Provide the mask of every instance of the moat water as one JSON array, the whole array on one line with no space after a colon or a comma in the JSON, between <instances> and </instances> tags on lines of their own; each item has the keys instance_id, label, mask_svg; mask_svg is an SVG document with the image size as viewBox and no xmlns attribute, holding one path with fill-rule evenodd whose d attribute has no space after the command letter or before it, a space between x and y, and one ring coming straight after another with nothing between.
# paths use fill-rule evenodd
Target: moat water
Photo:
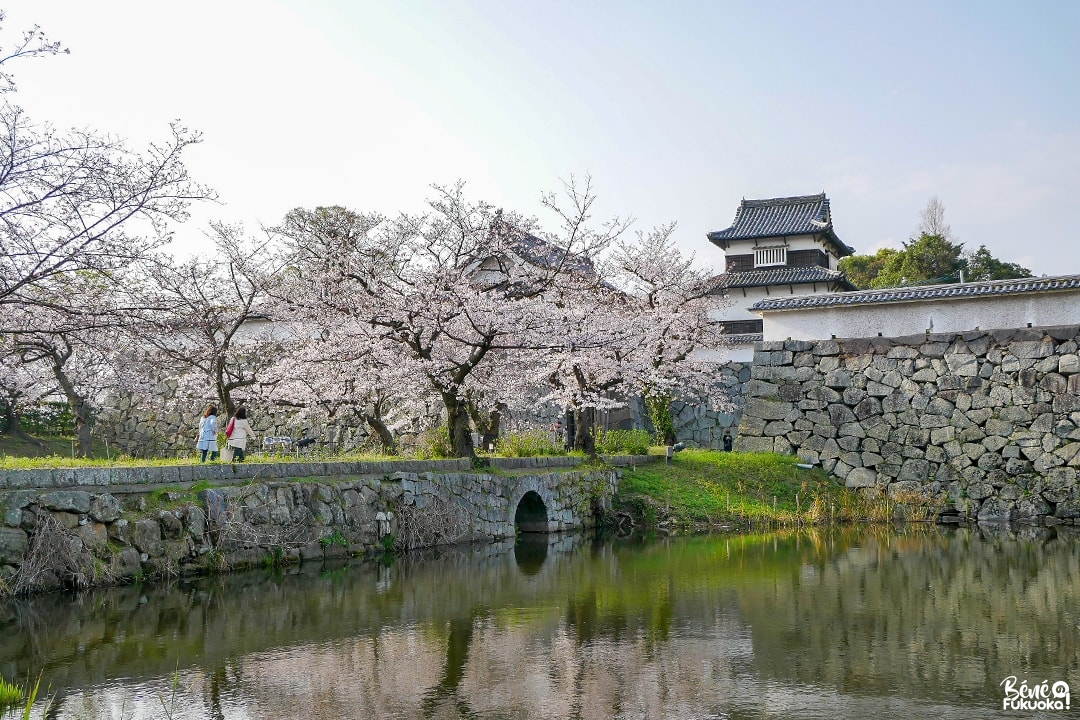
<instances>
[{"instance_id":1,"label":"moat water","mask_svg":"<svg viewBox=\"0 0 1080 720\"><path fill-rule=\"evenodd\" d=\"M1080 712L1080 535L1060 529L946 528L911 526L626 540L561 536L405 558L243 573L159 585L42 596L0 604L0 674L9 681L41 678L42 695L32 717L141 719L374 718L920 718L1067 717ZM1070 690L1068 710L1004 710L1007 677L1015 688ZM22 717L22 706L6 716Z\"/></svg>"}]
</instances>

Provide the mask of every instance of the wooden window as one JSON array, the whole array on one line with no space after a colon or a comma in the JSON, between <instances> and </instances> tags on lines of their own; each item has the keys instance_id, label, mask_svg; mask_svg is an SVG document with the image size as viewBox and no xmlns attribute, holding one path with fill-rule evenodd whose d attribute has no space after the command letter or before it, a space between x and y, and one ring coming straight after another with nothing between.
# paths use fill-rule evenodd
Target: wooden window
<instances>
[{"instance_id":1,"label":"wooden window","mask_svg":"<svg viewBox=\"0 0 1080 720\"><path fill-rule=\"evenodd\" d=\"M725 268L726 272L739 272L752 270L754 266L754 256L749 253L744 255L727 255L725 258Z\"/></svg>"},{"instance_id":2,"label":"wooden window","mask_svg":"<svg viewBox=\"0 0 1080 720\"><path fill-rule=\"evenodd\" d=\"M760 319L756 320L743 320L721 321L722 333L729 335L754 334L763 332L763 320Z\"/></svg>"},{"instance_id":3,"label":"wooden window","mask_svg":"<svg viewBox=\"0 0 1080 720\"><path fill-rule=\"evenodd\" d=\"M809 250L794 250L787 253L787 265L791 267L811 267L818 266L828 268L829 264L828 256L820 250L811 249Z\"/></svg>"}]
</instances>

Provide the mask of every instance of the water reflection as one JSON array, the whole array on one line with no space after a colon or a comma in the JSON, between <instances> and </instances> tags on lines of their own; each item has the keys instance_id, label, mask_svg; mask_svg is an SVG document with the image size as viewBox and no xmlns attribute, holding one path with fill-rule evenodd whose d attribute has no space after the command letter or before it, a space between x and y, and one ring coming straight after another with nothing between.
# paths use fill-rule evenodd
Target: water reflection
<instances>
[{"instance_id":1,"label":"water reflection","mask_svg":"<svg viewBox=\"0 0 1080 720\"><path fill-rule=\"evenodd\" d=\"M530 544L485 546L403 559L232 575L150 588L127 588L9 602L0 608L0 673L9 680L41 674L54 696L49 718L523 718L1002 717L1000 681L1007 676L1067 681L1080 697L1080 538L1058 530L1030 529L1020 536L1001 530L875 527L839 531L635 541L593 541L580 536L530 537Z\"/></svg>"}]
</instances>

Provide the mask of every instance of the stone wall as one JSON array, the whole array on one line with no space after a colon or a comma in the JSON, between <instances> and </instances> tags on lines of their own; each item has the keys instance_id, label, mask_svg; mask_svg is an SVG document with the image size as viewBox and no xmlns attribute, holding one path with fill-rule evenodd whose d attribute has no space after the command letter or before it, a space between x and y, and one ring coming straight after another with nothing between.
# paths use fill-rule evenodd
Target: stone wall
<instances>
[{"instance_id":1,"label":"stone wall","mask_svg":"<svg viewBox=\"0 0 1080 720\"><path fill-rule=\"evenodd\" d=\"M553 532L593 526L599 510L608 506L617 488L617 472L573 469L568 458L556 458L548 469L537 459L535 471L509 475L471 471L464 461L411 462L304 464L282 463L279 468L221 465L106 470L27 471L3 473L7 490L0 491L0 594L120 582L141 576L163 576L223 570L269 562L285 562L467 542L487 542L516 536L523 506L531 513L530 526ZM204 474L202 481L177 481L183 470ZM133 483L104 482L136 479L140 471L150 471ZM339 465L350 465L355 474L342 474ZM215 469L224 474L213 480L206 478ZM239 466L244 477L232 474Z\"/></svg>"},{"instance_id":2,"label":"stone wall","mask_svg":"<svg viewBox=\"0 0 1080 720\"><path fill-rule=\"evenodd\" d=\"M734 406L730 412L716 411L699 402L673 401L672 412L677 440L685 443L689 446L711 449L723 449L722 438L725 430L731 430L733 437L737 434L748 384L751 379L751 363L728 362L722 365L720 369L721 382L728 392Z\"/></svg>"},{"instance_id":3,"label":"stone wall","mask_svg":"<svg viewBox=\"0 0 1080 720\"><path fill-rule=\"evenodd\" d=\"M756 353L735 450L796 453L804 462L818 464L853 487L902 498L914 495L932 499L943 520L973 518L984 521L1080 522L1080 486L1077 482L1080 448L1080 326L1063 326L887 338L762 342Z\"/></svg>"},{"instance_id":4,"label":"stone wall","mask_svg":"<svg viewBox=\"0 0 1080 720\"><path fill-rule=\"evenodd\" d=\"M94 436L107 440L114 454L122 452L134 457L185 457L194 455L200 418L210 400L194 401L177 399L173 383L166 381L160 384L161 393L151 400L139 400L130 395L110 396L103 402L104 409L95 420ZM307 415L295 409L254 405L249 409L249 419L256 434L255 444L249 442L248 451L260 446L266 436L315 437L321 445L337 450L351 450L375 446L366 425L354 417L343 420L331 420L319 415ZM224 430L226 417L219 413L220 430ZM412 434L419 431L419 422L416 427L406 428Z\"/></svg>"}]
</instances>

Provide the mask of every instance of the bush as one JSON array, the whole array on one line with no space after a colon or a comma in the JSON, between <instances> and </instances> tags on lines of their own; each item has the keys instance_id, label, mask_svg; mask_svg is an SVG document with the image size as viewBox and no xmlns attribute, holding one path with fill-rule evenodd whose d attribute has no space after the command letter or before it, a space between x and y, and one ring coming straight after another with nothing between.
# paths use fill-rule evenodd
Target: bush
<instances>
[{"instance_id":1,"label":"bush","mask_svg":"<svg viewBox=\"0 0 1080 720\"><path fill-rule=\"evenodd\" d=\"M441 459L454 457L453 449L449 437L449 429L447 425L442 425L426 430L420 436L417 451L417 457L421 459Z\"/></svg>"},{"instance_id":2,"label":"bush","mask_svg":"<svg viewBox=\"0 0 1080 720\"><path fill-rule=\"evenodd\" d=\"M652 440L650 433L645 430L610 430L600 432L596 441L596 447L600 453L609 455L618 454L643 455L647 454Z\"/></svg>"},{"instance_id":3,"label":"bush","mask_svg":"<svg viewBox=\"0 0 1080 720\"><path fill-rule=\"evenodd\" d=\"M565 455L564 447L557 443L551 432L540 429L519 432L500 435L496 447L497 454L509 457L527 457Z\"/></svg>"},{"instance_id":4,"label":"bush","mask_svg":"<svg viewBox=\"0 0 1080 720\"><path fill-rule=\"evenodd\" d=\"M74 434L75 428L74 420L67 402L49 401L22 409L20 417L20 427L26 433L39 436L70 436ZM6 418L0 418L0 432L8 432Z\"/></svg>"}]
</instances>

